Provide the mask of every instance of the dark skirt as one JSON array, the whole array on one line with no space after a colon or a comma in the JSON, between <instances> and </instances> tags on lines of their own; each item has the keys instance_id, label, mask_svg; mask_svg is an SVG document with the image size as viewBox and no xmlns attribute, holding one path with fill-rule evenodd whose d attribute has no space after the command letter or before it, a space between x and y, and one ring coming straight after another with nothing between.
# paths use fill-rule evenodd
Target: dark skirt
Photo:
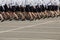
<instances>
[{"instance_id":1,"label":"dark skirt","mask_svg":"<svg viewBox=\"0 0 60 40\"><path fill-rule=\"evenodd\" d=\"M45 11L45 7L42 5L40 5L42 13L43 12Z\"/></svg>"},{"instance_id":2,"label":"dark skirt","mask_svg":"<svg viewBox=\"0 0 60 40\"><path fill-rule=\"evenodd\" d=\"M33 12L35 12L36 14L37 11L36 7L35 9L34 7Z\"/></svg>"},{"instance_id":3,"label":"dark skirt","mask_svg":"<svg viewBox=\"0 0 60 40\"><path fill-rule=\"evenodd\" d=\"M38 8L38 12L41 12L41 8Z\"/></svg>"},{"instance_id":4,"label":"dark skirt","mask_svg":"<svg viewBox=\"0 0 60 40\"><path fill-rule=\"evenodd\" d=\"M38 6L36 6L36 8L37 12L41 12L41 8Z\"/></svg>"},{"instance_id":5,"label":"dark skirt","mask_svg":"<svg viewBox=\"0 0 60 40\"><path fill-rule=\"evenodd\" d=\"M14 12L16 11L16 6L12 6L11 11Z\"/></svg>"},{"instance_id":6,"label":"dark skirt","mask_svg":"<svg viewBox=\"0 0 60 40\"><path fill-rule=\"evenodd\" d=\"M25 10L26 12L30 12L30 6L28 5L26 5Z\"/></svg>"},{"instance_id":7,"label":"dark skirt","mask_svg":"<svg viewBox=\"0 0 60 40\"><path fill-rule=\"evenodd\" d=\"M20 11L20 7L18 6L16 6L16 11L15 9L16 13L18 11Z\"/></svg>"},{"instance_id":8,"label":"dark skirt","mask_svg":"<svg viewBox=\"0 0 60 40\"><path fill-rule=\"evenodd\" d=\"M22 7L20 7L20 11L23 12L24 12L24 8Z\"/></svg>"},{"instance_id":9,"label":"dark skirt","mask_svg":"<svg viewBox=\"0 0 60 40\"><path fill-rule=\"evenodd\" d=\"M4 9L6 10L3 11L8 12L9 11L9 7L8 9L7 5L4 5Z\"/></svg>"},{"instance_id":10,"label":"dark skirt","mask_svg":"<svg viewBox=\"0 0 60 40\"><path fill-rule=\"evenodd\" d=\"M50 4L49 6L46 7L48 7L47 9L49 12L52 8L52 7Z\"/></svg>"},{"instance_id":11,"label":"dark skirt","mask_svg":"<svg viewBox=\"0 0 60 40\"><path fill-rule=\"evenodd\" d=\"M45 6L45 10L49 11L48 10L48 6Z\"/></svg>"},{"instance_id":12,"label":"dark skirt","mask_svg":"<svg viewBox=\"0 0 60 40\"><path fill-rule=\"evenodd\" d=\"M50 10L54 11L55 10L55 6L53 5L52 4L52 9Z\"/></svg>"},{"instance_id":13,"label":"dark skirt","mask_svg":"<svg viewBox=\"0 0 60 40\"><path fill-rule=\"evenodd\" d=\"M4 10L2 6L0 6L0 12L3 12Z\"/></svg>"},{"instance_id":14,"label":"dark skirt","mask_svg":"<svg viewBox=\"0 0 60 40\"><path fill-rule=\"evenodd\" d=\"M9 11L12 12L12 8L13 7L9 6Z\"/></svg>"},{"instance_id":15,"label":"dark skirt","mask_svg":"<svg viewBox=\"0 0 60 40\"><path fill-rule=\"evenodd\" d=\"M55 6L55 9L53 10L57 11L58 10L58 6Z\"/></svg>"},{"instance_id":16,"label":"dark skirt","mask_svg":"<svg viewBox=\"0 0 60 40\"><path fill-rule=\"evenodd\" d=\"M60 6L59 9L60 11Z\"/></svg>"},{"instance_id":17,"label":"dark skirt","mask_svg":"<svg viewBox=\"0 0 60 40\"><path fill-rule=\"evenodd\" d=\"M51 7L51 11L54 11L58 9L58 6L53 5L49 6Z\"/></svg>"},{"instance_id":18,"label":"dark skirt","mask_svg":"<svg viewBox=\"0 0 60 40\"><path fill-rule=\"evenodd\" d=\"M33 6L30 6L29 10L30 8L30 12L33 12L34 9Z\"/></svg>"}]
</instances>

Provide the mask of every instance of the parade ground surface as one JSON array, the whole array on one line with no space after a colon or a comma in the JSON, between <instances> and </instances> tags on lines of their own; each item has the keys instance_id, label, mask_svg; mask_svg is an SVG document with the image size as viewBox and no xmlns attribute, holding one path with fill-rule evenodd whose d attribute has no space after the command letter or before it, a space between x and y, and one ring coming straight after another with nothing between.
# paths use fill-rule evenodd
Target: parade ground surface
<instances>
[{"instance_id":1,"label":"parade ground surface","mask_svg":"<svg viewBox=\"0 0 60 40\"><path fill-rule=\"evenodd\" d=\"M56 18L57 17L53 18L49 18L37 20L31 21L26 21L28 20L24 21L14 21L16 20L8 21L0 22L0 40L60 40L60 17Z\"/></svg>"}]
</instances>

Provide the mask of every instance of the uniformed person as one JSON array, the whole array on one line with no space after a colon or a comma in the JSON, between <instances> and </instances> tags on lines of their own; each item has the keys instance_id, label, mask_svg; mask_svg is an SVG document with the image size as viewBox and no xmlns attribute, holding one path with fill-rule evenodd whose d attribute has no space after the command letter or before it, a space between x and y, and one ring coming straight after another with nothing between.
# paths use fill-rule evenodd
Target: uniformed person
<instances>
[{"instance_id":1,"label":"uniformed person","mask_svg":"<svg viewBox=\"0 0 60 40\"><path fill-rule=\"evenodd\" d=\"M43 4L42 0L38 0L37 5L38 3L39 8L38 6L37 10L38 8L38 12L41 18L43 17L43 13L41 9L42 9L41 6Z\"/></svg>"},{"instance_id":2,"label":"uniformed person","mask_svg":"<svg viewBox=\"0 0 60 40\"><path fill-rule=\"evenodd\" d=\"M59 4L59 0L55 0L54 3L55 3L54 7L55 5L54 9L55 7L54 13L55 11L55 15L57 18L60 14L59 13L59 7L58 9Z\"/></svg>"},{"instance_id":3,"label":"uniformed person","mask_svg":"<svg viewBox=\"0 0 60 40\"><path fill-rule=\"evenodd\" d=\"M31 0L30 8L31 6L30 10L31 8L31 13L36 20L39 16L36 8L38 0L33 1L35 0Z\"/></svg>"},{"instance_id":4,"label":"uniformed person","mask_svg":"<svg viewBox=\"0 0 60 40\"><path fill-rule=\"evenodd\" d=\"M44 12L45 11L44 2L43 0L40 1L41 3L40 7L41 9L42 18L45 18L46 16Z\"/></svg>"},{"instance_id":5,"label":"uniformed person","mask_svg":"<svg viewBox=\"0 0 60 40\"><path fill-rule=\"evenodd\" d=\"M10 4L12 15L13 18L17 20L19 19L16 13L15 14L16 8L16 6L17 0L11 0L11 4Z\"/></svg>"},{"instance_id":6,"label":"uniformed person","mask_svg":"<svg viewBox=\"0 0 60 40\"><path fill-rule=\"evenodd\" d=\"M43 0L43 3L45 10L44 12L47 18L48 17L49 19L50 16L50 12L49 14L47 8L48 10L48 5L50 2L50 0Z\"/></svg>"},{"instance_id":7,"label":"uniformed person","mask_svg":"<svg viewBox=\"0 0 60 40\"><path fill-rule=\"evenodd\" d=\"M2 23L4 20L2 13L2 0L0 0L0 17Z\"/></svg>"},{"instance_id":8,"label":"uniformed person","mask_svg":"<svg viewBox=\"0 0 60 40\"><path fill-rule=\"evenodd\" d=\"M18 4L17 9L17 10L19 17L22 21L25 20L25 14L24 16L25 12L25 0L24 1L22 0L17 0L17 6Z\"/></svg>"},{"instance_id":9,"label":"uniformed person","mask_svg":"<svg viewBox=\"0 0 60 40\"><path fill-rule=\"evenodd\" d=\"M32 15L28 15L31 14L30 9L30 1L32 0L25 0L25 6L26 4L25 10L26 14L25 12L26 16L24 17L28 20L30 20L31 16Z\"/></svg>"},{"instance_id":10,"label":"uniformed person","mask_svg":"<svg viewBox=\"0 0 60 40\"><path fill-rule=\"evenodd\" d=\"M33 7L32 3L33 5L33 0L29 0L27 1L26 2L26 7L27 7L26 11L28 12L28 16L31 18L28 19L33 20L35 16L33 12ZM28 9L28 10L27 11L27 9ZM34 16L34 17L33 18L33 16Z\"/></svg>"},{"instance_id":11,"label":"uniformed person","mask_svg":"<svg viewBox=\"0 0 60 40\"><path fill-rule=\"evenodd\" d=\"M38 19L42 18L40 17L39 8L39 0L36 0L35 3L35 13Z\"/></svg>"},{"instance_id":12,"label":"uniformed person","mask_svg":"<svg viewBox=\"0 0 60 40\"><path fill-rule=\"evenodd\" d=\"M57 10L57 6L55 5L57 5L57 1L55 0L51 0L53 1L49 0L51 1L51 11L50 12L52 13L52 17L55 17L58 13L54 10ZM55 14L56 14L56 15L55 16Z\"/></svg>"},{"instance_id":13,"label":"uniformed person","mask_svg":"<svg viewBox=\"0 0 60 40\"><path fill-rule=\"evenodd\" d=\"M6 14L4 13L4 9L5 1L4 0L0 0L0 12L1 22L5 21L4 20L4 16L5 17L7 16L3 14Z\"/></svg>"},{"instance_id":14,"label":"uniformed person","mask_svg":"<svg viewBox=\"0 0 60 40\"><path fill-rule=\"evenodd\" d=\"M54 16L53 6L51 0L50 1L48 4L48 9L50 15L51 13L51 17L55 17Z\"/></svg>"},{"instance_id":15,"label":"uniformed person","mask_svg":"<svg viewBox=\"0 0 60 40\"><path fill-rule=\"evenodd\" d=\"M6 0L4 7L5 11L4 10L6 17L7 15L6 19L10 19L10 15L9 10L10 12L9 7L9 5L11 1L10 0Z\"/></svg>"}]
</instances>

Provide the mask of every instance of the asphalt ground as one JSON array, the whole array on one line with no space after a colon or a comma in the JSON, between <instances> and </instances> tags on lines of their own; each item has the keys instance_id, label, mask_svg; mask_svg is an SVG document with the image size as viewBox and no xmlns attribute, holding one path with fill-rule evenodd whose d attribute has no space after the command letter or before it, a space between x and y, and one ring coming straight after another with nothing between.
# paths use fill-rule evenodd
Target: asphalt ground
<instances>
[{"instance_id":1,"label":"asphalt ground","mask_svg":"<svg viewBox=\"0 0 60 40\"><path fill-rule=\"evenodd\" d=\"M26 21L28 20L24 21L14 21L16 20L8 21L0 22L0 40L59 40L60 38L60 17L57 18L57 17L53 18L49 18L37 20L31 21Z\"/></svg>"}]
</instances>

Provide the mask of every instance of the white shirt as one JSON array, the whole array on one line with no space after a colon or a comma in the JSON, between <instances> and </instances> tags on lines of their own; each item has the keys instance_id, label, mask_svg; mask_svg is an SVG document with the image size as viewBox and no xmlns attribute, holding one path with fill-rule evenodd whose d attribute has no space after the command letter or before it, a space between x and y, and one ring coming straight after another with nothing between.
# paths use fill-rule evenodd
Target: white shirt
<instances>
[{"instance_id":1,"label":"white shirt","mask_svg":"<svg viewBox=\"0 0 60 40\"><path fill-rule=\"evenodd\" d=\"M59 7L60 5L60 0L59 1Z\"/></svg>"},{"instance_id":2,"label":"white shirt","mask_svg":"<svg viewBox=\"0 0 60 40\"><path fill-rule=\"evenodd\" d=\"M30 3L31 0L25 0L26 5L30 5L31 1Z\"/></svg>"},{"instance_id":3,"label":"white shirt","mask_svg":"<svg viewBox=\"0 0 60 40\"><path fill-rule=\"evenodd\" d=\"M46 6L50 3L50 0L43 0L43 5L47 5Z\"/></svg>"},{"instance_id":4,"label":"white shirt","mask_svg":"<svg viewBox=\"0 0 60 40\"><path fill-rule=\"evenodd\" d=\"M59 5L59 0L53 0L51 1L52 5Z\"/></svg>"},{"instance_id":5,"label":"white shirt","mask_svg":"<svg viewBox=\"0 0 60 40\"><path fill-rule=\"evenodd\" d=\"M18 6L22 5L22 0L17 0L17 2Z\"/></svg>"},{"instance_id":6,"label":"white shirt","mask_svg":"<svg viewBox=\"0 0 60 40\"><path fill-rule=\"evenodd\" d=\"M11 4L11 0L6 0L6 4L8 5Z\"/></svg>"},{"instance_id":7,"label":"white shirt","mask_svg":"<svg viewBox=\"0 0 60 40\"><path fill-rule=\"evenodd\" d=\"M31 1L30 6L36 6L37 4L37 0L29 0Z\"/></svg>"},{"instance_id":8,"label":"white shirt","mask_svg":"<svg viewBox=\"0 0 60 40\"><path fill-rule=\"evenodd\" d=\"M2 0L0 0L0 6L2 6Z\"/></svg>"},{"instance_id":9,"label":"white shirt","mask_svg":"<svg viewBox=\"0 0 60 40\"><path fill-rule=\"evenodd\" d=\"M0 5L4 6L6 4L6 0L2 0L2 4Z\"/></svg>"},{"instance_id":10,"label":"white shirt","mask_svg":"<svg viewBox=\"0 0 60 40\"><path fill-rule=\"evenodd\" d=\"M16 6L17 4L17 0L11 0L11 5L9 6Z\"/></svg>"},{"instance_id":11,"label":"white shirt","mask_svg":"<svg viewBox=\"0 0 60 40\"><path fill-rule=\"evenodd\" d=\"M25 0L21 0L22 2L21 6L25 7L26 5L25 4Z\"/></svg>"},{"instance_id":12,"label":"white shirt","mask_svg":"<svg viewBox=\"0 0 60 40\"><path fill-rule=\"evenodd\" d=\"M42 0L38 0L38 5L42 5L43 3L43 1Z\"/></svg>"}]
</instances>

